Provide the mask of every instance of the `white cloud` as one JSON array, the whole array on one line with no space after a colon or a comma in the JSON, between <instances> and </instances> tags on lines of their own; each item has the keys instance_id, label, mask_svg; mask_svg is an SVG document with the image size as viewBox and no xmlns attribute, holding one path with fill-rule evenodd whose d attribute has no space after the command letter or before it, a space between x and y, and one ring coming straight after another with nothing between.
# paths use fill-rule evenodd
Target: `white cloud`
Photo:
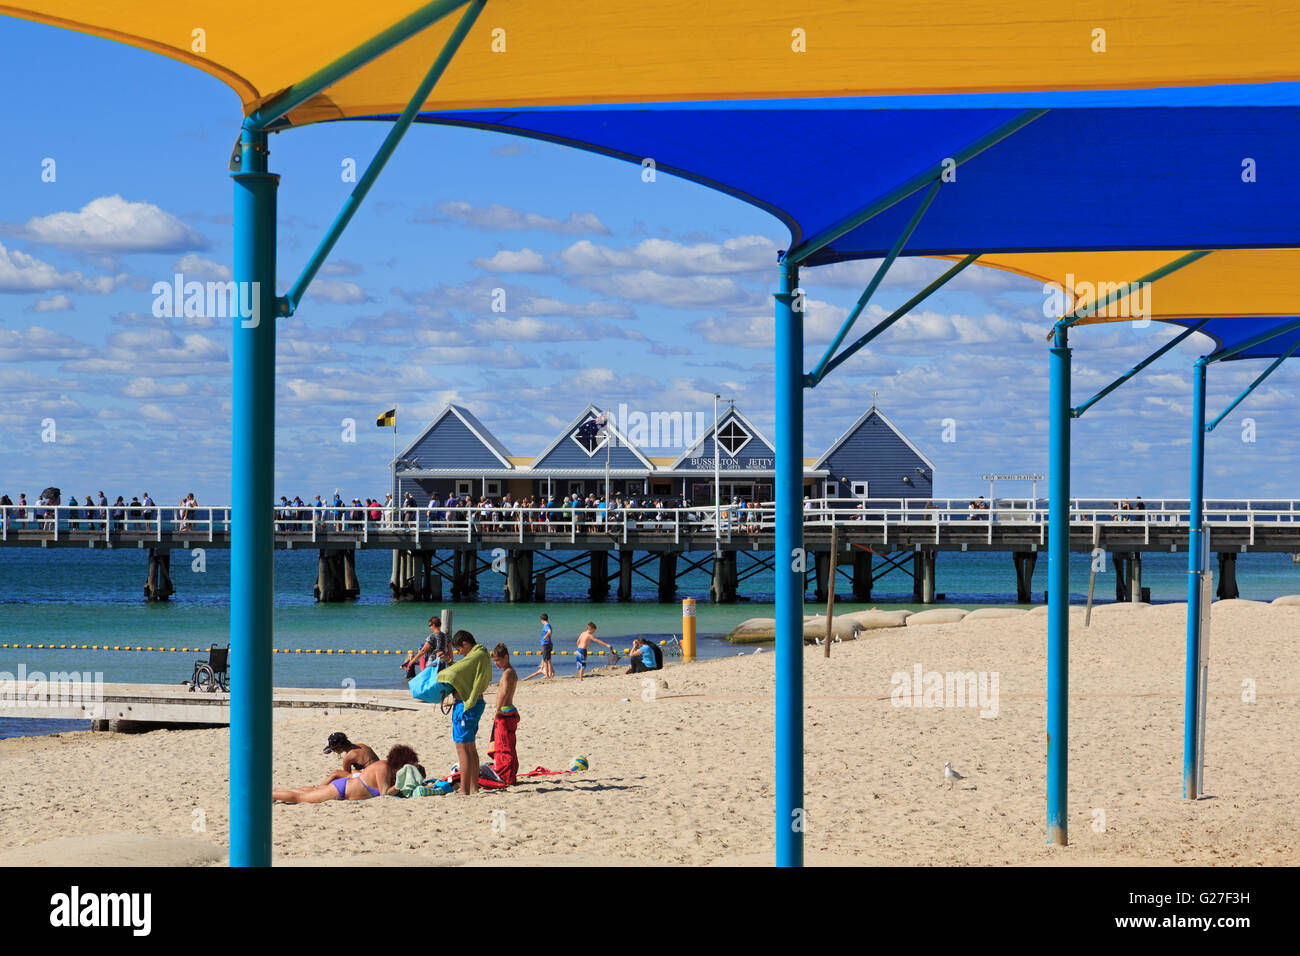
<instances>
[{"instance_id":1,"label":"white cloud","mask_svg":"<svg viewBox=\"0 0 1300 956\"><path fill-rule=\"evenodd\" d=\"M682 309L739 308L756 305L762 298L761 294L754 294L731 278L716 276L668 276L648 270L591 277L583 280L583 285L601 293L635 302L658 304Z\"/></svg>"},{"instance_id":2,"label":"white cloud","mask_svg":"<svg viewBox=\"0 0 1300 956\"><path fill-rule=\"evenodd\" d=\"M366 292L356 283L340 280L318 279L312 282L307 291L307 297L313 299L339 304L359 304L372 301Z\"/></svg>"},{"instance_id":3,"label":"white cloud","mask_svg":"<svg viewBox=\"0 0 1300 956\"><path fill-rule=\"evenodd\" d=\"M70 311L73 309L73 301L67 296L60 293L49 298L36 301L33 305L28 307L25 311L35 313Z\"/></svg>"},{"instance_id":4,"label":"white cloud","mask_svg":"<svg viewBox=\"0 0 1300 956\"><path fill-rule=\"evenodd\" d=\"M152 398L184 396L190 393L190 386L188 382L161 383L150 377L137 377L130 380L128 384L123 388L123 395L134 398Z\"/></svg>"},{"instance_id":5,"label":"white cloud","mask_svg":"<svg viewBox=\"0 0 1300 956\"><path fill-rule=\"evenodd\" d=\"M551 271L543 255L527 248L518 251L500 250L489 258L475 258L470 263L475 267L488 272L522 273L543 273Z\"/></svg>"},{"instance_id":6,"label":"white cloud","mask_svg":"<svg viewBox=\"0 0 1300 956\"><path fill-rule=\"evenodd\" d=\"M75 251L117 254L136 252L164 252L203 249L209 245L208 241L175 216L148 202L131 202L117 194L93 200L76 212L60 212L30 219L24 226L10 226L7 231L27 239Z\"/></svg>"},{"instance_id":7,"label":"white cloud","mask_svg":"<svg viewBox=\"0 0 1300 956\"><path fill-rule=\"evenodd\" d=\"M173 263L173 269L184 276L186 281L229 281L234 277L230 267L205 257L190 253L176 259Z\"/></svg>"},{"instance_id":8,"label":"white cloud","mask_svg":"<svg viewBox=\"0 0 1300 956\"><path fill-rule=\"evenodd\" d=\"M179 417L175 410L151 403L141 404L137 411L138 416L149 422L157 424L175 424L179 422Z\"/></svg>"},{"instance_id":9,"label":"white cloud","mask_svg":"<svg viewBox=\"0 0 1300 956\"><path fill-rule=\"evenodd\" d=\"M495 203L485 207L477 207L466 201L450 201L438 204L436 210L440 217L424 215L417 220L435 222L448 220L457 221L485 231L540 231L565 234L588 234L608 235L610 231L593 212L572 213L563 220L514 209L504 205Z\"/></svg>"},{"instance_id":10,"label":"white cloud","mask_svg":"<svg viewBox=\"0 0 1300 956\"><path fill-rule=\"evenodd\" d=\"M11 362L60 360L83 358L91 353L90 347L66 335L37 326L30 326L25 330L0 329L0 361Z\"/></svg>"},{"instance_id":11,"label":"white cloud","mask_svg":"<svg viewBox=\"0 0 1300 956\"><path fill-rule=\"evenodd\" d=\"M0 243L0 293L37 293L64 290L97 294L104 294L112 291L127 280L128 276L86 276L78 271L62 272L52 265L16 249L10 250Z\"/></svg>"},{"instance_id":12,"label":"white cloud","mask_svg":"<svg viewBox=\"0 0 1300 956\"><path fill-rule=\"evenodd\" d=\"M646 239L630 247L612 248L581 239L558 254L558 261L569 275L592 276L620 272L644 270L671 276L731 275L755 273L775 267L776 246L770 239L760 236L744 236L726 240L721 243L686 243L661 239Z\"/></svg>"}]
</instances>

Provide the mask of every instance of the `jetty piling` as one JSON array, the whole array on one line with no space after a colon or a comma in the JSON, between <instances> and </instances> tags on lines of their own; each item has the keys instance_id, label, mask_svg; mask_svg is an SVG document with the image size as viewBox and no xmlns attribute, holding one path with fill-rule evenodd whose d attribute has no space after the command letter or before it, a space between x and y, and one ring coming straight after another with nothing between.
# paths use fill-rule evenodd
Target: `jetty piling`
<instances>
[{"instance_id":1,"label":"jetty piling","mask_svg":"<svg viewBox=\"0 0 1300 956\"><path fill-rule=\"evenodd\" d=\"M144 589L144 595L149 602L161 602L168 601L174 590L170 576L170 548L149 548L147 579Z\"/></svg>"}]
</instances>

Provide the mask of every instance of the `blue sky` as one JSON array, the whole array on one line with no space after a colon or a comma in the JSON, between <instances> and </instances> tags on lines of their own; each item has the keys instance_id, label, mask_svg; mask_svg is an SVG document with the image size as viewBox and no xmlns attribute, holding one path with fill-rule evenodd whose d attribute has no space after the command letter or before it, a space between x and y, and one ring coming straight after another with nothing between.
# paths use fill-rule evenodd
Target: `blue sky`
<instances>
[{"instance_id":1,"label":"blue sky","mask_svg":"<svg viewBox=\"0 0 1300 956\"><path fill-rule=\"evenodd\" d=\"M276 494L383 495L392 434L373 425L375 415L396 404L403 443L447 400L468 405L516 455L536 454L588 403L649 411L710 411L714 391L729 398L772 435L772 305L776 254L789 237L777 220L736 200L663 174L646 184L637 166L548 145L473 131L418 126L409 133L294 317L279 324ZM0 17L0 80L5 90L6 149L0 152L0 491L15 497L55 483L68 493L151 494L166 503L194 490L203 504L229 498L230 331L224 319L155 319L152 286L179 271L196 280L228 278L231 248L229 157L241 117L235 94L207 75L142 50ZM936 464L936 495L965 497L984 492L981 473L1046 471L1047 323L1041 286L976 266L807 394L807 455L818 454L877 397L881 408ZM1208 343L1197 335L1090 411L1074 426L1074 490L1079 495L1173 497L1187 495L1191 361ZM386 131L379 123L325 124L271 137L271 168L280 174L280 285L291 283L352 186L340 175L348 159L363 169ZM1285 367L1224 422L1208 441L1207 493L1212 497L1293 496L1295 374ZM1115 325L1076 332L1074 399L1080 402L1169 338L1165 328ZM874 262L806 270L808 367L812 367L871 274ZM895 307L943 268L916 259L896 264L861 324ZM1215 415L1262 369L1257 363L1231 363L1211 369L1209 406ZM355 443L341 440L347 417L357 422ZM505 311L493 312L493 289L505 289ZM955 420L955 441L941 441L945 419ZM55 442L41 441L46 419L55 420ZM1254 420L1254 442L1242 441L1246 418Z\"/></svg>"}]
</instances>

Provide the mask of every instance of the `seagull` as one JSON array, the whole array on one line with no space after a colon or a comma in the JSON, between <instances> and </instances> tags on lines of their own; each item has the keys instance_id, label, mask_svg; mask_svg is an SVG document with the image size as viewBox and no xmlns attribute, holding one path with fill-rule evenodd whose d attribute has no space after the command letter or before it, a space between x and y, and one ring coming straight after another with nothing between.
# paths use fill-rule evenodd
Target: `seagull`
<instances>
[{"instance_id":1,"label":"seagull","mask_svg":"<svg viewBox=\"0 0 1300 956\"><path fill-rule=\"evenodd\" d=\"M952 789L953 782L965 779L965 777L953 769L950 762L946 761L944 767L944 775L949 784L949 789Z\"/></svg>"}]
</instances>

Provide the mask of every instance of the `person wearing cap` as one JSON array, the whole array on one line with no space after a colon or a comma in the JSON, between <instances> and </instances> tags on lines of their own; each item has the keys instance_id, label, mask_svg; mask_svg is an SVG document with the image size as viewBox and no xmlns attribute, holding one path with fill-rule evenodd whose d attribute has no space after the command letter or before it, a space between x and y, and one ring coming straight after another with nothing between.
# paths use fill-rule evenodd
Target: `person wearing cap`
<instances>
[{"instance_id":1,"label":"person wearing cap","mask_svg":"<svg viewBox=\"0 0 1300 956\"><path fill-rule=\"evenodd\" d=\"M375 751L367 745L352 743L344 732L334 732L329 737L323 753L342 754L342 769L334 771L320 786L328 785L337 779L359 775L360 771L379 759ZM313 788L301 788L307 790Z\"/></svg>"}]
</instances>

